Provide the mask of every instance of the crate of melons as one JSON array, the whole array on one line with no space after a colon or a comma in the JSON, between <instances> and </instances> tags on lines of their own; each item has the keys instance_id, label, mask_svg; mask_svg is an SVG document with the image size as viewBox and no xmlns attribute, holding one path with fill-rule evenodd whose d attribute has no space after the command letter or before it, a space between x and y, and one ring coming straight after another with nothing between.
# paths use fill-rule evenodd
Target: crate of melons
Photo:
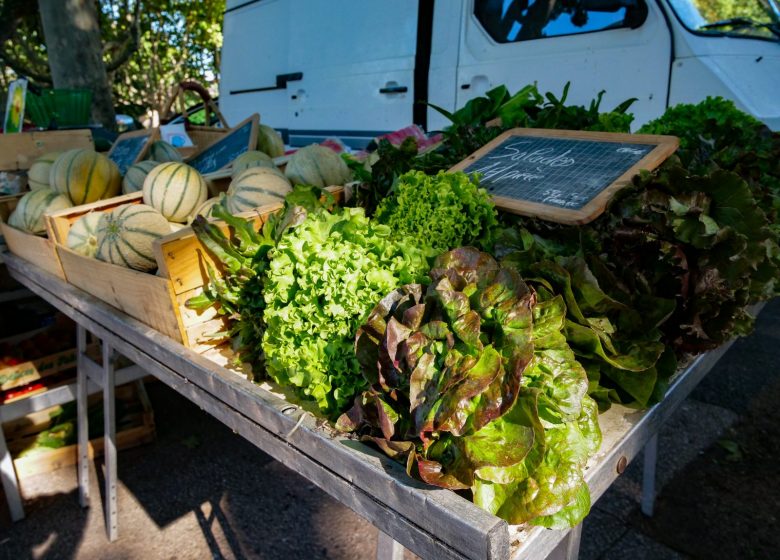
<instances>
[{"instance_id":1,"label":"crate of melons","mask_svg":"<svg viewBox=\"0 0 780 560\"><path fill-rule=\"evenodd\" d=\"M60 278L64 277L54 246L46 236L45 213L51 212L115 196L119 193L122 178L116 165L105 156L90 149L74 149L61 152L53 152L45 154L36 160L28 171L28 183L30 191L14 201L14 209L0 226L9 251Z\"/></svg>"},{"instance_id":2,"label":"crate of melons","mask_svg":"<svg viewBox=\"0 0 780 560\"><path fill-rule=\"evenodd\" d=\"M206 181L195 169L182 162L168 162L148 167L142 181L138 180L133 167L127 170L141 190L106 201L69 208L47 215L48 228L55 245L67 281L187 346L202 349L214 344L205 335L212 330L213 314L195 312L186 308L185 301L200 291L206 280L198 243L188 225L197 214L209 217L214 206L221 203L231 214L253 215L261 219L280 208L284 197L292 188L291 180L274 165L270 158L258 152L247 152L233 162L233 176L226 193L210 198ZM345 174L338 177L343 184Z\"/></svg>"}]
</instances>

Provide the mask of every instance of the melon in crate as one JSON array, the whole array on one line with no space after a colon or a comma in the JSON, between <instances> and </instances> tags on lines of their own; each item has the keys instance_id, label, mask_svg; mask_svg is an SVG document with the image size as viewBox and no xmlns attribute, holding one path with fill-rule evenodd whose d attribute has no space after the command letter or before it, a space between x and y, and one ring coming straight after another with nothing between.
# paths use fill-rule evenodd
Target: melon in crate
<instances>
[{"instance_id":1,"label":"melon in crate","mask_svg":"<svg viewBox=\"0 0 780 560\"><path fill-rule=\"evenodd\" d=\"M121 176L117 165L105 155L86 149L74 149L62 153L53 163L50 170L50 184L51 188L65 195L76 205L81 205L116 196L119 192L121 187Z\"/></svg>"},{"instance_id":2,"label":"melon in crate","mask_svg":"<svg viewBox=\"0 0 780 560\"><path fill-rule=\"evenodd\" d=\"M175 162L169 162L157 166L145 177L143 188L143 203L157 209L168 221L184 223L194 214L196 209L208 198L207 184L199 172L186 164Z\"/></svg>"},{"instance_id":3,"label":"melon in crate","mask_svg":"<svg viewBox=\"0 0 780 560\"><path fill-rule=\"evenodd\" d=\"M31 190L50 187L50 170L52 165L62 152L50 152L43 155L34 162L28 171L28 184Z\"/></svg>"},{"instance_id":4,"label":"melon in crate","mask_svg":"<svg viewBox=\"0 0 780 560\"><path fill-rule=\"evenodd\" d=\"M153 251L153 242L158 238L171 233L171 226L162 214L153 208L144 204L125 204L111 211L103 213L97 226L97 258L110 263L142 271L149 271L158 267Z\"/></svg>"},{"instance_id":5,"label":"melon in crate","mask_svg":"<svg viewBox=\"0 0 780 560\"><path fill-rule=\"evenodd\" d=\"M82 216L72 224L68 232L65 245L70 249L83 256L92 257L96 257L98 243L97 238L97 233L98 225L103 213L98 211L93 211Z\"/></svg>"},{"instance_id":6,"label":"melon in crate","mask_svg":"<svg viewBox=\"0 0 780 560\"><path fill-rule=\"evenodd\" d=\"M238 156L232 163L232 177L236 177L240 173L246 169L253 167L267 167L277 169L271 157L260 151L248 151Z\"/></svg>"},{"instance_id":7,"label":"melon in crate","mask_svg":"<svg viewBox=\"0 0 780 560\"><path fill-rule=\"evenodd\" d=\"M183 160L182 154L172 145L164 141L160 140L155 142L150 146L147 158L157 162L182 162Z\"/></svg>"},{"instance_id":8,"label":"melon in crate","mask_svg":"<svg viewBox=\"0 0 780 560\"><path fill-rule=\"evenodd\" d=\"M160 164L158 161L147 160L136 163L128 168L122 182L122 193L127 194L142 190L144 181L150 171Z\"/></svg>"},{"instance_id":9,"label":"melon in crate","mask_svg":"<svg viewBox=\"0 0 780 560\"><path fill-rule=\"evenodd\" d=\"M15 228L35 234L41 234L45 232L44 213L66 209L73 206L70 200L64 195L49 188L41 188L29 192L20 198L14 211L8 218L8 224Z\"/></svg>"},{"instance_id":10,"label":"melon in crate","mask_svg":"<svg viewBox=\"0 0 780 560\"><path fill-rule=\"evenodd\" d=\"M265 153L272 158L278 157L284 155L285 151L284 143L282 138L276 130L267 125L259 124L258 128L257 145L257 150Z\"/></svg>"},{"instance_id":11,"label":"melon in crate","mask_svg":"<svg viewBox=\"0 0 780 560\"><path fill-rule=\"evenodd\" d=\"M292 183L325 187L333 185L343 185L351 179L351 172L342 158L332 150L326 147L318 145L311 145L300 149L292 155L286 167L285 173Z\"/></svg>"},{"instance_id":12,"label":"melon in crate","mask_svg":"<svg viewBox=\"0 0 780 560\"><path fill-rule=\"evenodd\" d=\"M224 206L225 194L221 192L218 197L214 197L206 200L203 204L196 209L193 215L189 221L191 223L196 216L203 216L204 218L208 218L212 217L214 207L220 204Z\"/></svg>"},{"instance_id":13,"label":"melon in crate","mask_svg":"<svg viewBox=\"0 0 780 560\"><path fill-rule=\"evenodd\" d=\"M263 167L247 168L232 180L226 195L224 205L230 213L234 214L270 204L283 202L285 197L293 188L288 180L279 170Z\"/></svg>"}]
</instances>

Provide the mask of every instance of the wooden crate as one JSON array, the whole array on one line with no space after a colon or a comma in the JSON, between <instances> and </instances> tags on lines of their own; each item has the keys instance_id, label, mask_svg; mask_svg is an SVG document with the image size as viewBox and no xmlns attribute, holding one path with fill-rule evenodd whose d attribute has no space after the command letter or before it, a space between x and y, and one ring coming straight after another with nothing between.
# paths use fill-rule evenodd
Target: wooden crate
<instances>
[{"instance_id":1,"label":"wooden crate","mask_svg":"<svg viewBox=\"0 0 780 560\"><path fill-rule=\"evenodd\" d=\"M212 309L199 314L186 307L186 299L200 292L207 278L203 262L204 254L190 227L162 238L154 244L159 269L157 274L142 272L79 255L63 245L71 225L78 218L96 207L92 204L59 211L49 215L47 225L62 264L66 281L102 300L186 346L202 351L220 343L204 335L219 329L220 323ZM142 192L116 197L110 206L103 206L103 210L123 204L142 202ZM262 221L270 214L281 208L281 204L274 204L242 215L253 216Z\"/></svg>"},{"instance_id":2,"label":"wooden crate","mask_svg":"<svg viewBox=\"0 0 780 560\"><path fill-rule=\"evenodd\" d=\"M48 472L78 463L77 445L73 444L59 448L39 449L20 457L20 451L28 446L40 432L50 427L50 418L62 407L53 407L3 424L3 428L9 450L14 458L14 467L19 478ZM153 442L156 436L153 410L146 391L139 381L116 388L116 400L127 402L129 412L117 420L116 444L118 449L126 449ZM90 440L88 450L90 459L103 454L104 441L101 437ZM91 396L89 400L90 404L99 404L101 396L97 394Z\"/></svg>"},{"instance_id":3,"label":"wooden crate","mask_svg":"<svg viewBox=\"0 0 780 560\"><path fill-rule=\"evenodd\" d=\"M223 329L223 321L212 308L197 313L186 306L186 300L201 293L208 280L206 262L219 269L207 252L203 250L192 229L188 227L157 240L155 244L155 255L158 265L157 274L145 273L80 255L63 246L71 224L82 215L93 209L96 205L85 205L56 212L48 216L47 226L51 237L55 243L67 282L87 292L197 352L203 352L225 341L209 336ZM241 217L252 218L258 223L262 223L272 214L283 207L277 203L242 213ZM134 193L113 199L114 205L142 202L142 193ZM342 195L343 187L329 187L339 200Z\"/></svg>"},{"instance_id":4,"label":"wooden crate","mask_svg":"<svg viewBox=\"0 0 780 560\"><path fill-rule=\"evenodd\" d=\"M36 159L48 152L80 148L95 149L90 129L74 130L29 132L0 135L0 170L28 170Z\"/></svg>"},{"instance_id":5,"label":"wooden crate","mask_svg":"<svg viewBox=\"0 0 780 560\"><path fill-rule=\"evenodd\" d=\"M6 244L10 252L30 262L61 279L65 279L65 275L58 252L52 239L50 232L48 236L36 235L16 229L3 222L0 226ZM73 209L82 208L101 210L111 209L120 204L125 203L122 196L100 201L79 207L73 207ZM82 212L79 216L86 212ZM62 243L64 244L64 237Z\"/></svg>"}]
</instances>

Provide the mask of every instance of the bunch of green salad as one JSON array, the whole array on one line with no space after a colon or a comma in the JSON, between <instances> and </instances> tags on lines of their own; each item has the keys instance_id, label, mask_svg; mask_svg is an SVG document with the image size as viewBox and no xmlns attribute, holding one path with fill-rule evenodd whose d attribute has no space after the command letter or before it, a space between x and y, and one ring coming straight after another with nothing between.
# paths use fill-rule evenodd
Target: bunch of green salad
<instances>
[{"instance_id":1,"label":"bunch of green salad","mask_svg":"<svg viewBox=\"0 0 780 560\"><path fill-rule=\"evenodd\" d=\"M393 234L390 227L368 219L362 209L344 208L331 213L323 209L310 213L302 223L282 236L270 252L263 293L264 306L263 319L265 325L262 346L267 374L280 384L297 387L302 395L315 400L321 411L328 415L342 411L365 386L352 346L357 330L379 300L398 286L423 279L428 269L426 254L416 241Z\"/></svg>"}]
</instances>

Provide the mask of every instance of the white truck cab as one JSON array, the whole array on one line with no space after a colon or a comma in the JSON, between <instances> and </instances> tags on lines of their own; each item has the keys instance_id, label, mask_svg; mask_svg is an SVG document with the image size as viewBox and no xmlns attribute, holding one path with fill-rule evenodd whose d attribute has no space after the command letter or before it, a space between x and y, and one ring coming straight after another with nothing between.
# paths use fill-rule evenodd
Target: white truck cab
<instances>
[{"instance_id":1,"label":"white truck cab","mask_svg":"<svg viewBox=\"0 0 780 560\"><path fill-rule=\"evenodd\" d=\"M636 97L634 127L660 115L670 104L699 102L711 94L728 98L775 130L780 130L780 9L776 0L500 0L226 0L219 106L230 124L258 111L263 122L281 130L290 145L305 145L335 135L354 147L364 146L372 137L416 123L428 130L438 130L448 123L439 113L419 102L428 102L451 111L502 83L512 92L535 81L541 90L560 94L566 82L572 82L567 102L586 104L604 89L603 110L609 110L627 98Z\"/></svg>"}]
</instances>

